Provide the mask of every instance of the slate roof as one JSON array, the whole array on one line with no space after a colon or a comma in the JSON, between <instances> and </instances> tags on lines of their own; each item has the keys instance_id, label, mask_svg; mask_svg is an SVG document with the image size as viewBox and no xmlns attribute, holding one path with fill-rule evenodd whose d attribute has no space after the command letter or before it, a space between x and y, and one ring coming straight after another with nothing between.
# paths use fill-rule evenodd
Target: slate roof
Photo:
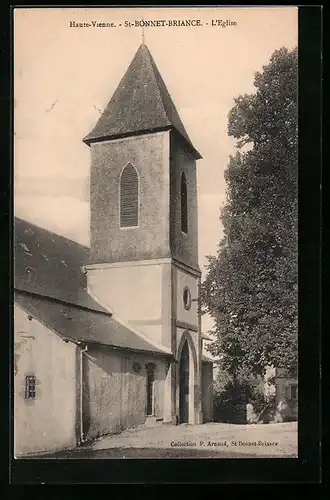
<instances>
[{"instance_id":1,"label":"slate roof","mask_svg":"<svg viewBox=\"0 0 330 500\"><path fill-rule=\"evenodd\" d=\"M210 357L205 354L202 354L202 361L205 362L214 363L214 360Z\"/></svg>"},{"instance_id":2,"label":"slate roof","mask_svg":"<svg viewBox=\"0 0 330 500\"><path fill-rule=\"evenodd\" d=\"M186 131L160 73L146 45L142 44L139 48L111 99L94 128L83 140L88 145L97 140L144 132L168 129L174 129L185 141L197 160L202 157L194 147Z\"/></svg>"},{"instance_id":3,"label":"slate roof","mask_svg":"<svg viewBox=\"0 0 330 500\"><path fill-rule=\"evenodd\" d=\"M23 309L51 330L68 339L90 343L94 343L133 350L140 350L165 355L169 353L157 348L116 320L111 313L102 307L90 297L87 291L87 278L80 268L89 260L89 249L73 241L32 224L19 218L15 218L14 229L14 278L15 302Z\"/></svg>"},{"instance_id":4,"label":"slate roof","mask_svg":"<svg viewBox=\"0 0 330 500\"><path fill-rule=\"evenodd\" d=\"M137 351L150 352L166 356L167 354L153 346L117 321L110 315L100 314L99 312L82 309L78 307L66 304L59 303L55 300L49 300L48 298L24 292L17 291L15 294L15 302L25 311L50 329L58 334L65 339L86 343L98 344Z\"/></svg>"},{"instance_id":5,"label":"slate roof","mask_svg":"<svg viewBox=\"0 0 330 500\"><path fill-rule=\"evenodd\" d=\"M23 290L57 299L91 309L103 312L108 312L87 294L87 279L80 267L88 262L90 249L64 237L39 227L19 218L15 218L14 231L14 288Z\"/></svg>"},{"instance_id":6,"label":"slate roof","mask_svg":"<svg viewBox=\"0 0 330 500\"><path fill-rule=\"evenodd\" d=\"M202 339L207 340L211 340L209 341L213 340L207 333L203 333L202 331L201 337L202 335Z\"/></svg>"}]
</instances>

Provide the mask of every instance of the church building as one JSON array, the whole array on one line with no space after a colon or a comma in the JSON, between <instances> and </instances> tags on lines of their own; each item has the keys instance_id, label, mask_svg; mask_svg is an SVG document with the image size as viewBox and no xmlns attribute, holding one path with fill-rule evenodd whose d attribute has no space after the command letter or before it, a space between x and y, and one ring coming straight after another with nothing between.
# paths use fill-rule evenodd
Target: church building
<instances>
[{"instance_id":1,"label":"church building","mask_svg":"<svg viewBox=\"0 0 330 500\"><path fill-rule=\"evenodd\" d=\"M169 93L147 46L142 43L110 101L93 129L82 140L90 150L90 249L21 219L15 218L14 239L15 269L14 354L14 440L15 456L73 448L98 437L141 425L158 425L199 424L212 419L212 391L213 367L211 359L203 355L203 339L201 331L200 292L201 274L198 257L198 218L196 162L202 157L190 140Z\"/></svg>"}]
</instances>

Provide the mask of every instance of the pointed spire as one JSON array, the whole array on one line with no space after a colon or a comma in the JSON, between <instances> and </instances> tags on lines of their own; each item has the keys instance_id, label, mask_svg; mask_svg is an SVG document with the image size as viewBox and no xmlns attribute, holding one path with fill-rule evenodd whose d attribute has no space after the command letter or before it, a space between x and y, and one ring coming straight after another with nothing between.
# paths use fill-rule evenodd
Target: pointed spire
<instances>
[{"instance_id":1,"label":"pointed spire","mask_svg":"<svg viewBox=\"0 0 330 500\"><path fill-rule=\"evenodd\" d=\"M145 45L145 39L144 24L144 20L142 16L142 45Z\"/></svg>"},{"instance_id":2,"label":"pointed spire","mask_svg":"<svg viewBox=\"0 0 330 500\"><path fill-rule=\"evenodd\" d=\"M83 140L87 145L102 140L154 131L174 129L185 141L197 160L201 158L200 153L195 149L190 140L169 93L156 65L146 45L142 43L139 48L106 108L100 117L94 128Z\"/></svg>"}]
</instances>

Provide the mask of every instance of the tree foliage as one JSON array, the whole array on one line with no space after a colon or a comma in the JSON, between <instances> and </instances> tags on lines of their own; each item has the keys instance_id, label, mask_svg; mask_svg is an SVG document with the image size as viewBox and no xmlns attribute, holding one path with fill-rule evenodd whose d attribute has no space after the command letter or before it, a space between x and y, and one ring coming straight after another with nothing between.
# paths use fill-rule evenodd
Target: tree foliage
<instances>
[{"instance_id":1,"label":"tree foliage","mask_svg":"<svg viewBox=\"0 0 330 500\"><path fill-rule=\"evenodd\" d=\"M237 139L236 154L231 157L225 173L227 192L226 204L221 212L224 235L219 245L216 257L209 257L208 271L202 287L203 310L211 315L214 321L215 340L209 350L216 356L221 355L223 367L239 379L247 379L250 374L262 374L267 364L285 368L291 372L295 371L297 364L298 291L297 256L298 251L297 234L298 173L297 168L297 91L298 57L296 48L293 52L283 48L274 52L268 65L255 74L256 93L237 97L228 117L228 134Z\"/></svg>"}]
</instances>

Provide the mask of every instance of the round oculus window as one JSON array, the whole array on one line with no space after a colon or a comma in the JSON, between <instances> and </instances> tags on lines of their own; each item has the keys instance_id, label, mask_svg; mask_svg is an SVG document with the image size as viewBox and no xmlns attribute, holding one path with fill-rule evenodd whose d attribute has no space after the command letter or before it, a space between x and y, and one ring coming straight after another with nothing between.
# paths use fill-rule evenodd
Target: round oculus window
<instances>
[{"instance_id":1,"label":"round oculus window","mask_svg":"<svg viewBox=\"0 0 330 500\"><path fill-rule=\"evenodd\" d=\"M183 300L184 306L186 310L189 310L191 306L191 295L190 291L188 287L185 287L183 293Z\"/></svg>"}]
</instances>

